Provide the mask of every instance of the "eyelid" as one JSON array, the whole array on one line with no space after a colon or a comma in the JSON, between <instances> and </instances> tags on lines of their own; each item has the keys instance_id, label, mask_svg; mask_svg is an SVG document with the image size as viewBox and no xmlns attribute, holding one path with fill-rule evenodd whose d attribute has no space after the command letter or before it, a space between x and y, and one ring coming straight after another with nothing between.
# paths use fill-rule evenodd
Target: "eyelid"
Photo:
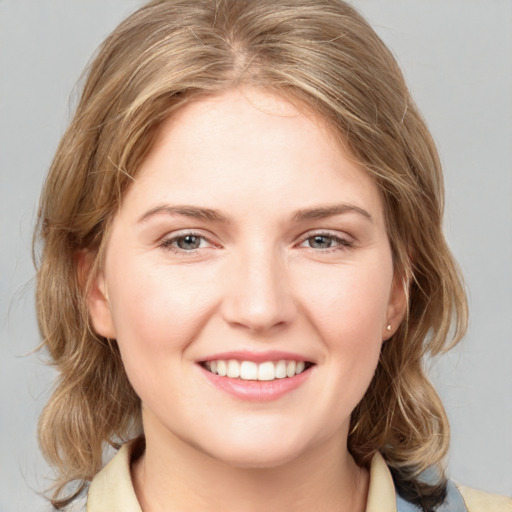
<instances>
[{"instance_id":1,"label":"eyelid","mask_svg":"<svg viewBox=\"0 0 512 512\"><path fill-rule=\"evenodd\" d=\"M181 255L189 255L194 254L201 249L210 248L217 248L221 245L212 240L213 235L205 234L204 231L192 228L186 229L187 228L170 232L161 237L157 242L157 246L174 252ZM188 236L191 236L199 238L206 241L209 247L200 247L195 249L187 250L181 249L173 245L177 240Z\"/></svg>"},{"instance_id":2,"label":"eyelid","mask_svg":"<svg viewBox=\"0 0 512 512\"><path fill-rule=\"evenodd\" d=\"M205 233L202 229L186 228L167 233L157 241L157 246L174 252L181 255L190 255L194 254L201 249L216 248L220 248L221 244L215 241L215 236L209 232ZM307 232L301 235L295 245L299 247L309 239L318 236L322 236L331 239L338 243L335 246L323 249L313 248L308 248L316 252L326 252L334 250L345 249L352 247L355 241L353 237L347 234L347 233L325 229L315 229ZM176 241L188 236L198 237L207 243L208 247L200 247L188 250L182 249L173 245Z\"/></svg>"},{"instance_id":3,"label":"eyelid","mask_svg":"<svg viewBox=\"0 0 512 512\"><path fill-rule=\"evenodd\" d=\"M299 238L299 243L309 238L316 236L322 236L329 237L337 239L345 240L349 242L353 242L355 241L354 237L345 232L341 232L336 230L324 229L313 229L302 234Z\"/></svg>"},{"instance_id":4,"label":"eyelid","mask_svg":"<svg viewBox=\"0 0 512 512\"><path fill-rule=\"evenodd\" d=\"M301 247L304 242L311 238L318 237L316 236L330 238L337 242L336 246L323 249L308 248L317 252L326 252L334 250L345 249L351 248L354 244L355 241L353 237L345 233L341 233L337 231L326 230L319 229L321 230L312 230L305 233L299 238L297 245Z\"/></svg>"}]
</instances>

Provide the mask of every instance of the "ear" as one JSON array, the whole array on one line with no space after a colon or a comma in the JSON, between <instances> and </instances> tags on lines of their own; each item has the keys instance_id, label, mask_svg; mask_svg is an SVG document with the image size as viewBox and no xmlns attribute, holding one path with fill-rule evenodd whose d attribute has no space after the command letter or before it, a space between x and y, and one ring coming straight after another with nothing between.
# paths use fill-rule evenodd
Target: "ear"
<instances>
[{"instance_id":1,"label":"ear","mask_svg":"<svg viewBox=\"0 0 512 512\"><path fill-rule=\"evenodd\" d=\"M87 283L89 278L89 274L94 271L93 258L90 253L81 253L78 257L78 273L80 284L86 291L86 301L89 315L94 332L103 337L110 339L115 339L117 337L112 315L111 306L109 301L105 279L102 271L98 271L96 275L92 279L88 288Z\"/></svg>"},{"instance_id":2,"label":"ear","mask_svg":"<svg viewBox=\"0 0 512 512\"><path fill-rule=\"evenodd\" d=\"M395 275L390 293L385 324L382 331L382 337L383 341L389 340L398 329L405 316L407 310L408 290L408 284L406 280L397 275Z\"/></svg>"}]
</instances>

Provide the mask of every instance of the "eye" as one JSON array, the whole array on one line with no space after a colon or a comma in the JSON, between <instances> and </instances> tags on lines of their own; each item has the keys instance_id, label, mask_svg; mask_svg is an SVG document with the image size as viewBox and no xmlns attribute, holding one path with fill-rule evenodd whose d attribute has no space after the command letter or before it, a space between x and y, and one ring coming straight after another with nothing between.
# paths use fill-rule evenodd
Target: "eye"
<instances>
[{"instance_id":1,"label":"eye","mask_svg":"<svg viewBox=\"0 0 512 512\"><path fill-rule=\"evenodd\" d=\"M194 233L185 233L179 235L173 236L162 241L161 246L176 252L192 252L198 249L213 246L204 236Z\"/></svg>"},{"instance_id":2,"label":"eye","mask_svg":"<svg viewBox=\"0 0 512 512\"><path fill-rule=\"evenodd\" d=\"M190 234L191 235L186 235L175 239L174 241L176 245L179 249L186 250L193 250L197 249L201 246L201 242L205 240L198 236Z\"/></svg>"},{"instance_id":3,"label":"eye","mask_svg":"<svg viewBox=\"0 0 512 512\"><path fill-rule=\"evenodd\" d=\"M300 246L313 249L326 250L335 248L340 247L350 247L354 244L347 239L342 238L331 234L317 234L308 237L301 242Z\"/></svg>"}]
</instances>

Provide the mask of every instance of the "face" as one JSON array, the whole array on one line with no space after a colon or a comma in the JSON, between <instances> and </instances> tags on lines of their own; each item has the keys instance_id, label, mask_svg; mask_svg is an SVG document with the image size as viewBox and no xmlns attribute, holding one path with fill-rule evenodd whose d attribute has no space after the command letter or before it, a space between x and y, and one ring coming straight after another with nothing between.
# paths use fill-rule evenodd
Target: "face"
<instances>
[{"instance_id":1,"label":"face","mask_svg":"<svg viewBox=\"0 0 512 512\"><path fill-rule=\"evenodd\" d=\"M299 110L284 99L261 90L238 89L189 104L162 125L156 141L125 196L111 229L102 269L88 299L93 326L99 334L117 340L129 379L142 401L145 437L158 436L170 443L180 443L232 465L263 467L280 465L322 447L330 454L345 448L351 412L363 396L374 374L383 341L395 331L405 309L403 293L394 276L381 199L375 183L335 142L330 130L318 119Z\"/></svg>"}]
</instances>

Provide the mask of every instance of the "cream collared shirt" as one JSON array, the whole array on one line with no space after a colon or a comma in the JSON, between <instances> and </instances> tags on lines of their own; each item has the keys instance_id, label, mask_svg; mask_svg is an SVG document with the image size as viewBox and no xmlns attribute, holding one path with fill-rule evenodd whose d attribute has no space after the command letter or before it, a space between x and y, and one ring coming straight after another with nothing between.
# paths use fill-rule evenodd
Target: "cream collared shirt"
<instances>
[{"instance_id":1,"label":"cream collared shirt","mask_svg":"<svg viewBox=\"0 0 512 512\"><path fill-rule=\"evenodd\" d=\"M131 443L127 443L119 451L109 464L98 473L90 485L87 501L87 512L142 512L132 484L130 471ZM384 460L380 454L376 454L372 460L370 470L370 481L366 512L401 512L397 507L397 499L393 482L390 472ZM493 495L461 486L457 486L468 512L512 512L512 499L497 495Z\"/></svg>"}]
</instances>

